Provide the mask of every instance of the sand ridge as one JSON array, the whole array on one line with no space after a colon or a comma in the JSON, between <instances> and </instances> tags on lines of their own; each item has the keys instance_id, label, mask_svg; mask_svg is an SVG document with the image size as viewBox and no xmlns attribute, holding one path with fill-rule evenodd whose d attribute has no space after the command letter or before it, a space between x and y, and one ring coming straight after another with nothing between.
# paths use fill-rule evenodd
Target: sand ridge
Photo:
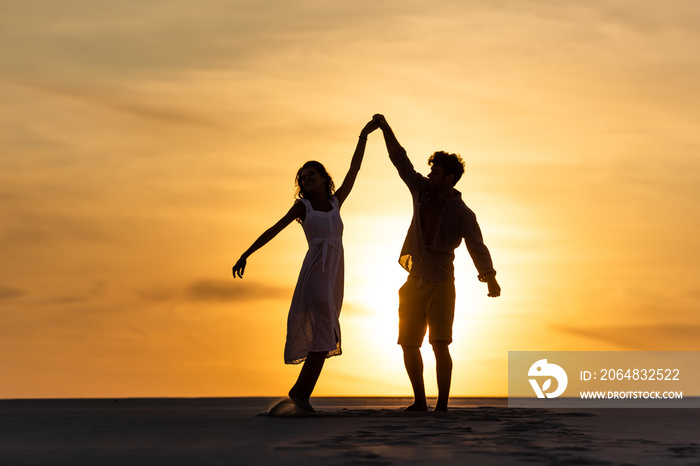
<instances>
[{"instance_id":1,"label":"sand ridge","mask_svg":"<svg viewBox=\"0 0 700 466\"><path fill-rule=\"evenodd\" d=\"M312 398L317 414L298 418L280 418L263 415L280 399L264 398L218 398L212 399L23 400L0 400L0 464L13 464L188 465L304 465L308 464L341 465L362 464L385 465L431 465L439 460L457 464L503 465L510 464L546 465L687 465L700 463L700 409L617 409L577 410L508 409L502 399L456 399L449 413L408 413L401 410L411 400L375 398Z\"/></svg>"}]
</instances>

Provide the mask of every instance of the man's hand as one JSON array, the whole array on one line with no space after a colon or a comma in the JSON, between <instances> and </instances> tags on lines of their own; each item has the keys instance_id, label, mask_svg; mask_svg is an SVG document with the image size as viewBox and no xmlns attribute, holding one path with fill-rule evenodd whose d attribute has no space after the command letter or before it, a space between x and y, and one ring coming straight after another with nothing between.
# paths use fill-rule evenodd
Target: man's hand
<instances>
[{"instance_id":1,"label":"man's hand","mask_svg":"<svg viewBox=\"0 0 700 466\"><path fill-rule=\"evenodd\" d=\"M496 276L495 272L491 272L484 275L479 275L479 281L487 283L488 287L488 297L496 297L500 296L501 292L501 288L497 281L495 277Z\"/></svg>"},{"instance_id":2,"label":"man's hand","mask_svg":"<svg viewBox=\"0 0 700 466\"><path fill-rule=\"evenodd\" d=\"M380 114L375 114L373 117L373 121L377 122L378 127L383 130L384 130L390 127L389 126L384 116Z\"/></svg>"},{"instance_id":3,"label":"man's hand","mask_svg":"<svg viewBox=\"0 0 700 466\"><path fill-rule=\"evenodd\" d=\"M491 297L499 297L501 293L501 288L497 281L496 280L494 275L487 277L488 292L488 296Z\"/></svg>"},{"instance_id":4,"label":"man's hand","mask_svg":"<svg viewBox=\"0 0 700 466\"><path fill-rule=\"evenodd\" d=\"M377 122L379 128L382 130L386 145L388 153L390 157L404 150L401 146L388 123L383 115L379 114L375 114L372 120Z\"/></svg>"}]
</instances>

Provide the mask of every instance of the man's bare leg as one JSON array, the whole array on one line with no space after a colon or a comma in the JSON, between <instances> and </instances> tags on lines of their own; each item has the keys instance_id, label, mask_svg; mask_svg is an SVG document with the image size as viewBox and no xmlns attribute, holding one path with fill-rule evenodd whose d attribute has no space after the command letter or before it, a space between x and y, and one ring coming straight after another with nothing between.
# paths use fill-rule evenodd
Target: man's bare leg
<instances>
[{"instance_id":1,"label":"man's bare leg","mask_svg":"<svg viewBox=\"0 0 700 466\"><path fill-rule=\"evenodd\" d=\"M299 376L295 384L289 392L289 396L298 406L307 411L315 412L309 401L311 395L325 362L327 352L310 352L307 357L300 372Z\"/></svg>"},{"instance_id":2,"label":"man's bare leg","mask_svg":"<svg viewBox=\"0 0 700 466\"><path fill-rule=\"evenodd\" d=\"M432 345L436 360L436 372L438 388L438 399L434 411L448 411L448 402L451 384L451 380L453 365L447 341L435 341L431 343Z\"/></svg>"},{"instance_id":3,"label":"man's bare leg","mask_svg":"<svg viewBox=\"0 0 700 466\"><path fill-rule=\"evenodd\" d=\"M420 347L416 346L402 346L405 367L411 383L414 394L414 403L410 406L406 408L406 411L427 411L427 406L424 383L423 376L423 369L424 369L422 357L420 351Z\"/></svg>"}]
</instances>

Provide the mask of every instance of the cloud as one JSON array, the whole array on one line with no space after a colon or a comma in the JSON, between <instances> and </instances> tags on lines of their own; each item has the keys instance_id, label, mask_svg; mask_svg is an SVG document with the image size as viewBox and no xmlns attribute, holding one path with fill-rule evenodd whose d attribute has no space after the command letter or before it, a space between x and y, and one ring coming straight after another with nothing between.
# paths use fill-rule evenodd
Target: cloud
<instances>
[{"instance_id":1,"label":"cloud","mask_svg":"<svg viewBox=\"0 0 700 466\"><path fill-rule=\"evenodd\" d=\"M187 291L187 295L190 299L197 300L240 301L244 301L266 299L291 299L292 291L286 288L257 283L249 283L218 280L200 280L190 285Z\"/></svg>"},{"instance_id":2,"label":"cloud","mask_svg":"<svg viewBox=\"0 0 700 466\"><path fill-rule=\"evenodd\" d=\"M145 301L164 301L183 298L190 301L215 301L234 302L260 300L291 300L293 290L285 287L267 285L262 283L245 281L202 279L193 282L183 288L178 289L166 287L153 287L149 289L137 291L137 295Z\"/></svg>"},{"instance_id":3,"label":"cloud","mask_svg":"<svg viewBox=\"0 0 700 466\"><path fill-rule=\"evenodd\" d=\"M658 325L622 326L590 327L586 328L566 327L558 326L557 330L577 336L621 346L629 350L643 351L685 351L698 350L700 346L697 337L700 333L700 325L662 324Z\"/></svg>"},{"instance_id":4,"label":"cloud","mask_svg":"<svg viewBox=\"0 0 700 466\"><path fill-rule=\"evenodd\" d=\"M48 68L52 70L52 79L74 79L78 76L118 79L128 76L170 76L195 69L243 68L248 62L267 58L281 48L295 54L297 42L310 36L316 39L318 34L328 35L338 30L371 22L383 26L381 19L393 14L392 8L381 9L372 4L373 15L366 15L367 6L354 3L342 6L319 1L293 2L205 1L193 9L191 2L155 0L137 4L118 2L97 8L94 3L81 0L67 0L58 8L51 2L40 2L44 15L35 14L37 6L14 6L0 20L4 40L17 45L7 52L0 69L9 68L15 71L34 73Z\"/></svg>"},{"instance_id":5,"label":"cloud","mask_svg":"<svg viewBox=\"0 0 700 466\"><path fill-rule=\"evenodd\" d=\"M0 286L0 299L9 299L25 295L27 293L23 290L19 289L10 287Z\"/></svg>"},{"instance_id":6,"label":"cloud","mask_svg":"<svg viewBox=\"0 0 700 466\"><path fill-rule=\"evenodd\" d=\"M108 92L97 87L88 90L84 87L78 89L71 85L60 85L44 83L38 81L22 80L3 78L0 82L6 84L32 91L37 91L55 97L68 99L88 105L102 108L168 124L188 125L213 129L223 129L223 126L213 119L198 115L194 109L176 108L178 102L161 100L154 100L153 96L122 89L118 89L110 87Z\"/></svg>"}]
</instances>

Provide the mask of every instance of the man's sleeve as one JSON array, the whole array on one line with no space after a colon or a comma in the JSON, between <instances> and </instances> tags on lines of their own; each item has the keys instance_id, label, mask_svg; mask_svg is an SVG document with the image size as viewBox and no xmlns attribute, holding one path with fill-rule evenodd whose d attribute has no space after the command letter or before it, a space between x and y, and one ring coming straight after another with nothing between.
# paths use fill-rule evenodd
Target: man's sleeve
<instances>
[{"instance_id":1,"label":"man's sleeve","mask_svg":"<svg viewBox=\"0 0 700 466\"><path fill-rule=\"evenodd\" d=\"M412 192L417 190L424 177L420 174L416 172L406 153L405 148L399 148L401 149L390 155L390 159L396 168L401 178Z\"/></svg>"},{"instance_id":2,"label":"man's sleeve","mask_svg":"<svg viewBox=\"0 0 700 466\"><path fill-rule=\"evenodd\" d=\"M482 234L474 213L469 211L467 217L464 234L464 238L467 249L479 274L479 280L487 274L496 272L493 266L492 259L489 251L484 243Z\"/></svg>"}]
</instances>

